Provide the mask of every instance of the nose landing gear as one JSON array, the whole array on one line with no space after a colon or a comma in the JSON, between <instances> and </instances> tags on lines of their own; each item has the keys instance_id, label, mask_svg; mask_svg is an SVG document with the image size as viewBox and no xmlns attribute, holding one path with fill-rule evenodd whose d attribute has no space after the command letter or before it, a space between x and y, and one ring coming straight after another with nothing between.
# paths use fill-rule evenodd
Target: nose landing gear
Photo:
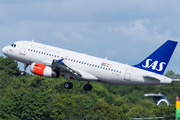
<instances>
[{"instance_id":1,"label":"nose landing gear","mask_svg":"<svg viewBox=\"0 0 180 120\"><path fill-rule=\"evenodd\" d=\"M24 71L21 71L21 76L25 76L26 74L26 70L29 65L25 63L24 64Z\"/></svg>"}]
</instances>

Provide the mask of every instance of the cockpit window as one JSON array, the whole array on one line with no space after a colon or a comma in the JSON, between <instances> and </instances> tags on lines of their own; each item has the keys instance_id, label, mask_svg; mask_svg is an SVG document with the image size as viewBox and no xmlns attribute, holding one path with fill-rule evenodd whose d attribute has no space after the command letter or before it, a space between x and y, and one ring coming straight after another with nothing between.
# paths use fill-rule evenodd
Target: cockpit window
<instances>
[{"instance_id":1,"label":"cockpit window","mask_svg":"<svg viewBox=\"0 0 180 120\"><path fill-rule=\"evenodd\" d=\"M10 46L15 47L16 47L16 43L15 45L14 43Z\"/></svg>"}]
</instances>

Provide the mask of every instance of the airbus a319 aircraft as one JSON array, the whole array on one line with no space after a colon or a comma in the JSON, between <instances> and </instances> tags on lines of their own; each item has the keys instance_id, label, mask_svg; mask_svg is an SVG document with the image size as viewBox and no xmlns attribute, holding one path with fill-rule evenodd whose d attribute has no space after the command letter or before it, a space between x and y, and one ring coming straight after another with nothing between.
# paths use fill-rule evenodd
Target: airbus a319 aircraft
<instances>
[{"instance_id":1,"label":"airbus a319 aircraft","mask_svg":"<svg viewBox=\"0 0 180 120\"><path fill-rule=\"evenodd\" d=\"M116 62L105 59L103 59L84 54L55 47L34 42L35 41L18 41L10 45L3 48L2 50L5 55L10 58L18 61L24 63L24 71L21 72L21 75L25 75L26 68L30 65L30 69L32 73L41 76L52 78L58 78L60 75L68 79L64 86L67 89L72 89L73 86L69 79L72 79L81 81L85 81L89 82L84 86L84 90L91 91L93 87L89 83L91 81L103 82L103 83L123 85L154 85L167 84L171 84L174 80L167 77L162 75L163 74L176 47L177 43L176 41L168 40L160 47L158 49L137 65L129 65Z\"/></svg>"}]
</instances>

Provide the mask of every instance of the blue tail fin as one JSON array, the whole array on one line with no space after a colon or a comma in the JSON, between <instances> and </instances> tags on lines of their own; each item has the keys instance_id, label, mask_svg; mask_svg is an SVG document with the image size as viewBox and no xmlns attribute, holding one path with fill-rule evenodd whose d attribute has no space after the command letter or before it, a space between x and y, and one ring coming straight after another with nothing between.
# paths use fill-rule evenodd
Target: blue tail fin
<instances>
[{"instance_id":1,"label":"blue tail fin","mask_svg":"<svg viewBox=\"0 0 180 120\"><path fill-rule=\"evenodd\" d=\"M152 72L163 75L164 72L174 51L174 49L175 49L178 42L170 40L169 40L166 42L154 52L144 60L140 63L136 65L132 65L135 67L146 70Z\"/></svg>"}]
</instances>

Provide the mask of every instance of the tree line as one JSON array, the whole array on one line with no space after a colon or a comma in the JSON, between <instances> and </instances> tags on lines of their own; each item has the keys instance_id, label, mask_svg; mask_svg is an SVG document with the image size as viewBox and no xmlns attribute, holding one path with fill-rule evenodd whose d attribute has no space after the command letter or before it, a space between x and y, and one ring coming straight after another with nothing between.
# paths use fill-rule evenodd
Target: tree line
<instances>
[{"instance_id":1,"label":"tree line","mask_svg":"<svg viewBox=\"0 0 180 120\"><path fill-rule=\"evenodd\" d=\"M64 89L64 83L68 81L62 77L56 79L52 78L47 78L34 75L30 74L26 74L26 76L20 76L20 71L17 62L9 58L0 57L0 119L21 119L44 118L51 117L64 119L68 118L79 117L84 118L88 117L91 118L94 116L101 116L102 120L117 119L127 119L136 118L157 116L168 115L174 115L175 111L175 106L176 96L180 95L180 82L175 82L169 85L140 86L134 86L114 85L106 84L95 82L91 82L93 87L92 91L85 91L82 87L88 82L84 81L77 81L71 80L74 86L72 90ZM152 98L146 97L143 95L146 93L161 93L165 95L171 104L168 106L164 104L158 107L154 102ZM167 71L165 75L172 78L180 78L180 75L175 73L172 71Z\"/></svg>"}]
</instances>

